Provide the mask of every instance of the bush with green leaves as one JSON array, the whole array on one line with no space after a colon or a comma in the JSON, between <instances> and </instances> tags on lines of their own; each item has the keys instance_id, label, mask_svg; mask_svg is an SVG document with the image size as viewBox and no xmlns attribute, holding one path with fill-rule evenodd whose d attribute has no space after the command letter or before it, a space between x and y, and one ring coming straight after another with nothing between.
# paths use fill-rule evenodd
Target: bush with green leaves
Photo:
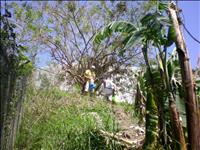
<instances>
[{"instance_id":1,"label":"bush with green leaves","mask_svg":"<svg viewBox=\"0 0 200 150\"><path fill-rule=\"evenodd\" d=\"M26 100L24 110L24 115L22 119L22 124L17 139L15 146L16 149L46 149L44 150L53 149L77 149L82 150L89 149L112 149L114 145L107 144L105 139L99 135L98 130L101 129L112 132L116 132L118 129L113 117L110 109L106 102L96 99L91 101L91 97L83 97L77 93L67 93L56 88L52 88L48 90L40 90L33 88L29 88L26 96ZM116 149L121 149L120 146L115 145Z\"/></svg>"}]
</instances>

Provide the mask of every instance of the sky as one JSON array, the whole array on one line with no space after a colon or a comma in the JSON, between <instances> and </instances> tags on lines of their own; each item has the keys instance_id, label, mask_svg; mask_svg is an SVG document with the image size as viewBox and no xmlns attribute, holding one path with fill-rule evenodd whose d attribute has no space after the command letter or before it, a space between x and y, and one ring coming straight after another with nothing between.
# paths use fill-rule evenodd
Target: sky
<instances>
[{"instance_id":1,"label":"sky","mask_svg":"<svg viewBox=\"0 0 200 150\"><path fill-rule=\"evenodd\" d=\"M184 20L185 24L186 27L193 36L199 41L200 41L200 1L179 1L178 3L178 7L181 9L184 16ZM200 43L198 43L191 38L187 32L183 29L185 41L186 42L186 46L188 50L192 67L193 68L195 68L197 63L197 59L200 54ZM183 16L182 17L183 19Z\"/></svg>"}]
</instances>

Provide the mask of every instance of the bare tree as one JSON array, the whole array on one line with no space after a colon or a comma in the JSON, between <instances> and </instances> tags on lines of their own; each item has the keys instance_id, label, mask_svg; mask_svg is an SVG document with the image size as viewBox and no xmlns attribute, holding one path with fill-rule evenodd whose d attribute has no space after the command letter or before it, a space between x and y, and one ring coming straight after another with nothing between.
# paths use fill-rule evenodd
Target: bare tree
<instances>
[{"instance_id":1,"label":"bare tree","mask_svg":"<svg viewBox=\"0 0 200 150\"><path fill-rule=\"evenodd\" d=\"M133 64L137 62L136 56L140 56L140 52L136 44L136 46L126 51L121 51L123 44L124 38L116 34L114 37L107 39L104 43L100 45L96 45L92 42L95 35L103 26L109 22L124 18L124 19L131 18L130 16L134 14L133 8L136 10L133 5L131 8L127 7L127 2L85 2L84 4L81 2L60 2L62 3L54 2L53 4L49 2L45 2L38 5L38 11L42 11L42 17L35 17L37 21L37 24L29 22L26 27L32 30L32 40L36 41L51 52L51 55L56 62L62 65L64 71L73 79L78 83L83 84L84 82L83 74L85 69L89 68L92 64L96 66L97 80L106 74L108 76L114 73L124 73L120 66L125 65L129 65ZM29 9L24 9L24 11L29 12L34 16L38 16L39 12L35 13L33 8ZM113 68L110 72L108 69L112 67ZM24 7L27 8L28 4ZM18 18L23 18L22 16Z\"/></svg>"}]
</instances>

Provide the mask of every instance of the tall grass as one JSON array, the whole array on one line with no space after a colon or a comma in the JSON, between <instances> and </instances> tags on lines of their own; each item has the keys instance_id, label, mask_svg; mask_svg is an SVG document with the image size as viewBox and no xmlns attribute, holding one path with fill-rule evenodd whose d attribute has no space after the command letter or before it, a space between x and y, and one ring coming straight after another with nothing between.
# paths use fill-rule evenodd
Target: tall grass
<instances>
[{"instance_id":1,"label":"tall grass","mask_svg":"<svg viewBox=\"0 0 200 150\"><path fill-rule=\"evenodd\" d=\"M119 146L115 145L112 148L103 137L99 136L98 131L100 129L115 132L118 130L115 122L112 115L109 105L101 100L89 97L84 97L77 93L69 93L61 91L56 88L51 88L48 90L38 90L32 87L29 87L24 105L24 111L22 119L22 123L16 141L15 148L20 150L25 149L27 150L32 149L57 150L61 149L72 150L107 149L121 149Z\"/></svg>"}]
</instances>

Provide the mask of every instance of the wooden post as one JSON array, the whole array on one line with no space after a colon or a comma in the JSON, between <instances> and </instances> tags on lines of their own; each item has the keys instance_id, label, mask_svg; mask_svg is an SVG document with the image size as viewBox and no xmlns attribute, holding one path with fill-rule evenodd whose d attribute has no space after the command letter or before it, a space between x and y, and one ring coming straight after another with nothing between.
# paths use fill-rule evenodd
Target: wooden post
<instances>
[{"instance_id":1,"label":"wooden post","mask_svg":"<svg viewBox=\"0 0 200 150\"><path fill-rule=\"evenodd\" d=\"M177 10L176 6L172 3L171 2L168 8L169 10L169 14L172 20L176 35L176 41L175 41L178 54L179 58L179 61L181 69L182 81L185 95L184 96L186 109L187 121L188 136L188 140L189 146L188 144L188 149L195 150L200 150L200 126L198 104L197 96L196 95L193 80L191 66L190 66L188 53L180 26L178 21L177 14Z\"/></svg>"}]
</instances>

